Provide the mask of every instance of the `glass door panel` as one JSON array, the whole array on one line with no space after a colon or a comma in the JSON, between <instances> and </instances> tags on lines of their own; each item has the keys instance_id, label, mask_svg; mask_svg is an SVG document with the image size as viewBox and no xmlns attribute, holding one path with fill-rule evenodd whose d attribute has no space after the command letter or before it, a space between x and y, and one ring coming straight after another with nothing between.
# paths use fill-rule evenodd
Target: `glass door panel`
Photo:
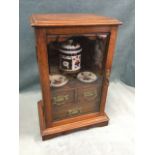
<instances>
[{"instance_id":1,"label":"glass door panel","mask_svg":"<svg viewBox=\"0 0 155 155\"><path fill-rule=\"evenodd\" d=\"M57 36L54 41L51 41L48 45L48 51L49 73L49 77L51 88L53 113L53 117L54 121L61 120L66 118L70 118L85 114L93 113L95 112L99 112L99 110L101 99L102 89L102 85L104 78L104 64L106 57L108 43L110 34L108 33L104 33L98 35L94 34L77 36L69 36L61 37Z\"/></svg>"}]
</instances>

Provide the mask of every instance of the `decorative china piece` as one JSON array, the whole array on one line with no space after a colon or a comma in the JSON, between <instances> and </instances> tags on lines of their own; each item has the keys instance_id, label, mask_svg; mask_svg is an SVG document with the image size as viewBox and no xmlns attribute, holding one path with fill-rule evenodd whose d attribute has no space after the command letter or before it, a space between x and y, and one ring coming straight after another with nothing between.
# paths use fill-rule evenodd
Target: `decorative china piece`
<instances>
[{"instance_id":1,"label":"decorative china piece","mask_svg":"<svg viewBox=\"0 0 155 155\"><path fill-rule=\"evenodd\" d=\"M92 72L86 71L82 72L81 72L77 75L77 79L78 79L82 82L86 83L90 83L96 81L97 80L97 76Z\"/></svg>"},{"instance_id":2,"label":"decorative china piece","mask_svg":"<svg viewBox=\"0 0 155 155\"><path fill-rule=\"evenodd\" d=\"M79 71L81 67L81 53L82 49L80 45L81 44L76 43L72 40L69 40L63 44L62 45L59 50L60 52L60 70L64 71L68 73L74 73Z\"/></svg>"},{"instance_id":3,"label":"decorative china piece","mask_svg":"<svg viewBox=\"0 0 155 155\"><path fill-rule=\"evenodd\" d=\"M55 87L60 87L64 85L68 82L68 80L65 76L57 74L55 75L51 75L49 76L50 82L50 86Z\"/></svg>"}]
</instances>

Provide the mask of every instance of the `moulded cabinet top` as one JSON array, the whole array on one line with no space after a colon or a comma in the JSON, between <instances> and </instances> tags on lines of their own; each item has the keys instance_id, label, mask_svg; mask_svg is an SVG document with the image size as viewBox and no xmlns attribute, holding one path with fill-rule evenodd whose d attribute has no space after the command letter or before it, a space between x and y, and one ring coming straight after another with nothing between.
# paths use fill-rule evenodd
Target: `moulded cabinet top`
<instances>
[{"instance_id":1,"label":"moulded cabinet top","mask_svg":"<svg viewBox=\"0 0 155 155\"><path fill-rule=\"evenodd\" d=\"M60 26L83 26L100 25L118 25L122 24L122 22L114 18L102 16L91 14L33 14L31 17L31 26L38 27L43 27Z\"/></svg>"}]
</instances>

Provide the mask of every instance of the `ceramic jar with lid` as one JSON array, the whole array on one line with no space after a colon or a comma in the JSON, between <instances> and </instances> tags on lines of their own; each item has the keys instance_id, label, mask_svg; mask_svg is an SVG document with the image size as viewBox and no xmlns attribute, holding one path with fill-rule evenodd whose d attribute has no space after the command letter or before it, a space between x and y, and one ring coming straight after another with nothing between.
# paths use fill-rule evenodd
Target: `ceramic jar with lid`
<instances>
[{"instance_id":1,"label":"ceramic jar with lid","mask_svg":"<svg viewBox=\"0 0 155 155\"><path fill-rule=\"evenodd\" d=\"M60 61L59 66L60 70L61 70L68 73L78 73L76 72L80 71L81 67L81 55L82 49L79 43L77 43L72 40L68 40L68 41L62 44L59 49L60 55L59 53L60 57Z\"/></svg>"}]
</instances>

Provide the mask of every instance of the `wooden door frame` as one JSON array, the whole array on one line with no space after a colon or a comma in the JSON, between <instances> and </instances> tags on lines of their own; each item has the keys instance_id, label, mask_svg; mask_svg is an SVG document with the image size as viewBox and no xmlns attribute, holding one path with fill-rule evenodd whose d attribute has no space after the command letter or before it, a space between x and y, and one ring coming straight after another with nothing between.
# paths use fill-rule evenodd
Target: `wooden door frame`
<instances>
[{"instance_id":1,"label":"wooden door frame","mask_svg":"<svg viewBox=\"0 0 155 155\"><path fill-rule=\"evenodd\" d=\"M56 35L67 34L72 34L93 33L99 33L110 32L110 36L109 45L108 47L106 61L104 65L105 65L105 74L106 80L103 81L102 92L101 102L100 107L100 115L104 115L105 106L108 88L110 75L112 64L116 39L117 35L117 30L118 26L113 26L99 26L79 27L59 27L51 28L37 27L35 28L37 53L37 57L39 69L40 78L42 94L43 103L42 107L43 109L43 113L45 120L45 124L46 128L48 128L52 126L52 107L51 98L52 96L50 88L49 73L48 57L47 44L47 35L53 35L58 34Z\"/></svg>"}]
</instances>

